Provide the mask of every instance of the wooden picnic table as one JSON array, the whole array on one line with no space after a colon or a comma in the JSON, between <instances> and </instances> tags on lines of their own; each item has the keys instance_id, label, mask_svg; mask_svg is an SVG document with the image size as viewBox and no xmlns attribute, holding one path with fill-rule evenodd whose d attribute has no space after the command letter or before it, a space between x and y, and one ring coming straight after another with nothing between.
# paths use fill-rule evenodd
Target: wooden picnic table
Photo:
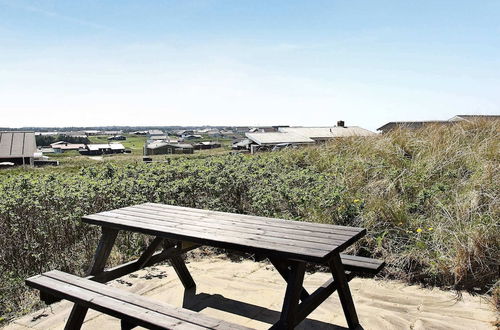
<instances>
[{"instance_id":1,"label":"wooden picnic table","mask_svg":"<svg viewBox=\"0 0 500 330\"><path fill-rule=\"evenodd\" d=\"M353 276L353 271L371 271L375 273L382 267L384 263L371 259L344 255L340 253L365 235L366 229L359 228L303 222L206 210L152 203L147 203L139 205L83 216L82 221L102 227L102 235L88 273L88 279L99 282L106 282L162 261L169 260L179 277L186 290L195 288L195 283L181 256L185 252L201 246L209 246L257 254L268 258L286 281L287 285L279 321L271 329L292 329L303 320L336 290L338 294L349 328L356 328L359 323L348 283ZM105 265L119 231L136 232L155 236L155 238L137 260L106 270ZM310 294L303 286L306 263L328 265L332 274L332 278ZM81 304L75 304L67 324L67 329L75 329L81 327L88 308Z\"/></svg>"}]
</instances>

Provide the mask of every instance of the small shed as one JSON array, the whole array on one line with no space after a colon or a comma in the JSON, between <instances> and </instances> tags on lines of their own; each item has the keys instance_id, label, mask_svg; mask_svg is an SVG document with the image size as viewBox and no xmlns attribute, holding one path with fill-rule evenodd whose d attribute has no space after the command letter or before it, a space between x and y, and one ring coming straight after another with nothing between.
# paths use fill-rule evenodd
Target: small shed
<instances>
[{"instance_id":1,"label":"small shed","mask_svg":"<svg viewBox=\"0 0 500 330\"><path fill-rule=\"evenodd\" d=\"M35 132L29 132L10 131L6 132L0 132L0 163L6 162L13 163L16 165L33 165L34 155L37 150L35 136Z\"/></svg>"},{"instance_id":2,"label":"small shed","mask_svg":"<svg viewBox=\"0 0 500 330\"><path fill-rule=\"evenodd\" d=\"M80 154L85 155L96 155L109 154L124 153L125 151L125 147L120 143L112 143L108 144L87 144L86 147L79 150Z\"/></svg>"}]
</instances>

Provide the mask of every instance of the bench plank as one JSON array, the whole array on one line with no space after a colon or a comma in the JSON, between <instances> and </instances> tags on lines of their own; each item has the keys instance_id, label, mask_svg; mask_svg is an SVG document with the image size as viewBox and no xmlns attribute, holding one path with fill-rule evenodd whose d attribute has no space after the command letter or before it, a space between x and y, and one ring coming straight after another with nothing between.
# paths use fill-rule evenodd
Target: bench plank
<instances>
[{"instance_id":1,"label":"bench plank","mask_svg":"<svg viewBox=\"0 0 500 330\"><path fill-rule=\"evenodd\" d=\"M365 257L355 256L344 254L340 254L341 259L345 269L350 271L357 272L365 273L376 274L382 270L385 266L385 262L380 260Z\"/></svg>"},{"instance_id":2,"label":"bench plank","mask_svg":"<svg viewBox=\"0 0 500 330\"><path fill-rule=\"evenodd\" d=\"M52 294L85 306L136 324L150 328L176 329L250 329L246 327L219 320L187 310L159 303L147 298L99 283L58 271L52 271L35 276L26 280L27 285L31 286L44 291L48 291Z\"/></svg>"}]
</instances>

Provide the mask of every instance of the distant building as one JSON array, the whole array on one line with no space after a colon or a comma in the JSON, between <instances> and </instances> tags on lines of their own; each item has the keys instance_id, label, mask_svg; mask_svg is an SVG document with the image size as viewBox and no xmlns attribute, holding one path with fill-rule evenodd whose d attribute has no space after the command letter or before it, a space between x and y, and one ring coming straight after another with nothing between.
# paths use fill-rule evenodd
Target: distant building
<instances>
[{"instance_id":1,"label":"distant building","mask_svg":"<svg viewBox=\"0 0 500 330\"><path fill-rule=\"evenodd\" d=\"M179 130L175 132L175 136L176 135L180 137L189 135L193 135L196 133L192 130Z\"/></svg>"},{"instance_id":2,"label":"distant building","mask_svg":"<svg viewBox=\"0 0 500 330\"><path fill-rule=\"evenodd\" d=\"M434 121L406 121L390 122L378 128L377 127L377 131L381 131L382 133L386 133L395 129L417 129L422 128L426 126L433 125L451 125L457 123L450 121L442 121L436 120Z\"/></svg>"},{"instance_id":3,"label":"distant building","mask_svg":"<svg viewBox=\"0 0 500 330\"><path fill-rule=\"evenodd\" d=\"M108 136L108 140L113 141L121 141L126 140L126 137L122 135L117 135L109 137Z\"/></svg>"},{"instance_id":4,"label":"distant building","mask_svg":"<svg viewBox=\"0 0 500 330\"><path fill-rule=\"evenodd\" d=\"M246 137L251 141L250 146L247 141L232 145L234 149L249 149L254 150L253 145L258 145L260 149L278 150L282 147L304 145L325 142L332 139L348 137L363 137L374 136L378 134L356 126L347 127L343 121L338 121L337 126L327 127L300 127L274 126L279 130L272 132L254 132L246 133Z\"/></svg>"},{"instance_id":5,"label":"distant building","mask_svg":"<svg viewBox=\"0 0 500 330\"><path fill-rule=\"evenodd\" d=\"M500 115L457 115L449 119L449 121L461 121L466 120L464 121L481 120L489 120L496 121L500 120Z\"/></svg>"},{"instance_id":6,"label":"distant building","mask_svg":"<svg viewBox=\"0 0 500 330\"><path fill-rule=\"evenodd\" d=\"M269 133L261 132L256 133L245 133L246 137L254 143L260 146L273 146L278 144L287 143L298 145L310 144L314 144L315 141L310 138L295 133L287 132L267 132Z\"/></svg>"},{"instance_id":7,"label":"distant building","mask_svg":"<svg viewBox=\"0 0 500 330\"><path fill-rule=\"evenodd\" d=\"M165 134L162 130L156 129L152 129L154 130L149 130L148 133L148 135L152 136L157 135L163 135Z\"/></svg>"},{"instance_id":8,"label":"distant building","mask_svg":"<svg viewBox=\"0 0 500 330\"><path fill-rule=\"evenodd\" d=\"M250 127L246 126L242 127L235 127L231 130L235 133L242 134L246 133L250 131Z\"/></svg>"},{"instance_id":9,"label":"distant building","mask_svg":"<svg viewBox=\"0 0 500 330\"><path fill-rule=\"evenodd\" d=\"M97 130L87 130L85 131L84 131L87 136L92 136L101 134L101 131Z\"/></svg>"},{"instance_id":10,"label":"distant building","mask_svg":"<svg viewBox=\"0 0 500 330\"><path fill-rule=\"evenodd\" d=\"M55 136L59 134L58 132L52 131L50 132L34 132L35 136Z\"/></svg>"},{"instance_id":11,"label":"distant building","mask_svg":"<svg viewBox=\"0 0 500 330\"><path fill-rule=\"evenodd\" d=\"M221 146L221 144L217 142L209 141L205 141L203 142L197 143L193 146L195 150L204 150L209 149L220 148Z\"/></svg>"},{"instance_id":12,"label":"distant building","mask_svg":"<svg viewBox=\"0 0 500 330\"><path fill-rule=\"evenodd\" d=\"M112 143L108 144L88 144L83 148L79 150L80 154L85 155L96 155L109 154L124 153L125 151L125 147L120 143Z\"/></svg>"},{"instance_id":13,"label":"distant building","mask_svg":"<svg viewBox=\"0 0 500 330\"><path fill-rule=\"evenodd\" d=\"M35 132L24 132L10 131L8 132L0 132L0 163L11 163L15 165L33 165L34 157L37 150L35 136Z\"/></svg>"},{"instance_id":14,"label":"distant building","mask_svg":"<svg viewBox=\"0 0 500 330\"><path fill-rule=\"evenodd\" d=\"M194 150L193 146L190 144L175 143L159 142L155 142L148 144L145 148L144 152L146 156L149 155L174 154L193 154Z\"/></svg>"},{"instance_id":15,"label":"distant building","mask_svg":"<svg viewBox=\"0 0 500 330\"><path fill-rule=\"evenodd\" d=\"M261 126L257 127L253 127L248 131L252 133L261 132L276 132L278 131L280 127L289 127L287 126Z\"/></svg>"},{"instance_id":16,"label":"distant building","mask_svg":"<svg viewBox=\"0 0 500 330\"><path fill-rule=\"evenodd\" d=\"M356 126L352 126L346 127L343 121L338 121L337 126L329 127L285 127L279 128L280 132L294 133L302 136L307 137L317 142L323 142L337 138L348 137L363 137L374 136L378 134L369 130Z\"/></svg>"},{"instance_id":17,"label":"distant building","mask_svg":"<svg viewBox=\"0 0 500 330\"><path fill-rule=\"evenodd\" d=\"M85 148L86 144L78 144L70 143L63 141L60 141L50 144L50 146L54 153L62 153L66 151L76 150L77 151L81 149Z\"/></svg>"},{"instance_id":18,"label":"distant building","mask_svg":"<svg viewBox=\"0 0 500 330\"><path fill-rule=\"evenodd\" d=\"M189 140L202 139L202 136L197 134L184 134L180 137L185 140Z\"/></svg>"},{"instance_id":19,"label":"distant building","mask_svg":"<svg viewBox=\"0 0 500 330\"><path fill-rule=\"evenodd\" d=\"M134 132L130 132L130 134L135 135L144 136L148 135L148 131L132 131Z\"/></svg>"},{"instance_id":20,"label":"distant building","mask_svg":"<svg viewBox=\"0 0 500 330\"><path fill-rule=\"evenodd\" d=\"M236 141L232 144L232 149L235 150L249 150L252 143L252 140L251 140L247 138L242 140Z\"/></svg>"},{"instance_id":21,"label":"distant building","mask_svg":"<svg viewBox=\"0 0 500 330\"><path fill-rule=\"evenodd\" d=\"M169 137L166 135L153 135L155 136L150 136L148 139L148 140L153 141L165 141L169 140Z\"/></svg>"},{"instance_id":22,"label":"distant building","mask_svg":"<svg viewBox=\"0 0 500 330\"><path fill-rule=\"evenodd\" d=\"M101 132L102 135L106 135L117 136L122 134L124 132L121 130L112 130L110 131L105 131Z\"/></svg>"},{"instance_id":23,"label":"distant building","mask_svg":"<svg viewBox=\"0 0 500 330\"><path fill-rule=\"evenodd\" d=\"M500 120L500 115L457 115L447 120L441 120L419 121L402 121L390 122L378 128L377 130L383 132L381 133L386 133L392 130L397 129L419 129L424 127L433 125L438 126L452 125L462 121L485 120Z\"/></svg>"}]
</instances>

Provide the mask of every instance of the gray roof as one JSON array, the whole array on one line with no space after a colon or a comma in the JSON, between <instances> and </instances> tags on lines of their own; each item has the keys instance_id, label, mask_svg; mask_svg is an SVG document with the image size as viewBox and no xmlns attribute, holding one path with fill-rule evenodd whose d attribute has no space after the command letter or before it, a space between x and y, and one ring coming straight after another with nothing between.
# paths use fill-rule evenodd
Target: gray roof
<instances>
[{"instance_id":1,"label":"gray roof","mask_svg":"<svg viewBox=\"0 0 500 330\"><path fill-rule=\"evenodd\" d=\"M0 132L0 158L8 158L29 157L33 157L37 149L36 147L35 134L34 132Z\"/></svg>"},{"instance_id":2,"label":"gray roof","mask_svg":"<svg viewBox=\"0 0 500 330\"><path fill-rule=\"evenodd\" d=\"M160 148L166 146L171 146L175 148L178 148L189 149L194 147L190 144L173 143L161 142L154 142L147 145L148 150L149 149L155 149Z\"/></svg>"},{"instance_id":3,"label":"gray roof","mask_svg":"<svg viewBox=\"0 0 500 330\"><path fill-rule=\"evenodd\" d=\"M489 120L500 120L500 115L457 115L449 119L450 121L465 120L482 120L480 119Z\"/></svg>"},{"instance_id":4,"label":"gray roof","mask_svg":"<svg viewBox=\"0 0 500 330\"><path fill-rule=\"evenodd\" d=\"M283 132L267 132L265 133L245 133L246 137L251 140L260 145L285 143L300 144L314 143L314 140L307 137L302 136L295 133Z\"/></svg>"},{"instance_id":5,"label":"gray roof","mask_svg":"<svg viewBox=\"0 0 500 330\"><path fill-rule=\"evenodd\" d=\"M294 133L299 135L313 139L327 139L341 137L364 136L373 136L378 134L363 128L355 126L347 127L343 127L335 126L333 127L280 127L278 131L283 132Z\"/></svg>"},{"instance_id":6,"label":"gray roof","mask_svg":"<svg viewBox=\"0 0 500 330\"><path fill-rule=\"evenodd\" d=\"M88 150L92 151L96 151L104 149L118 150L122 150L126 148L120 143L112 143L110 144L87 144L87 146Z\"/></svg>"},{"instance_id":7,"label":"gray roof","mask_svg":"<svg viewBox=\"0 0 500 330\"><path fill-rule=\"evenodd\" d=\"M427 121L399 121L386 123L386 124L376 129L379 131L384 131L392 129L397 127L414 129L423 127L427 125L447 125L454 124L454 122L452 121L434 120L431 120Z\"/></svg>"}]
</instances>

